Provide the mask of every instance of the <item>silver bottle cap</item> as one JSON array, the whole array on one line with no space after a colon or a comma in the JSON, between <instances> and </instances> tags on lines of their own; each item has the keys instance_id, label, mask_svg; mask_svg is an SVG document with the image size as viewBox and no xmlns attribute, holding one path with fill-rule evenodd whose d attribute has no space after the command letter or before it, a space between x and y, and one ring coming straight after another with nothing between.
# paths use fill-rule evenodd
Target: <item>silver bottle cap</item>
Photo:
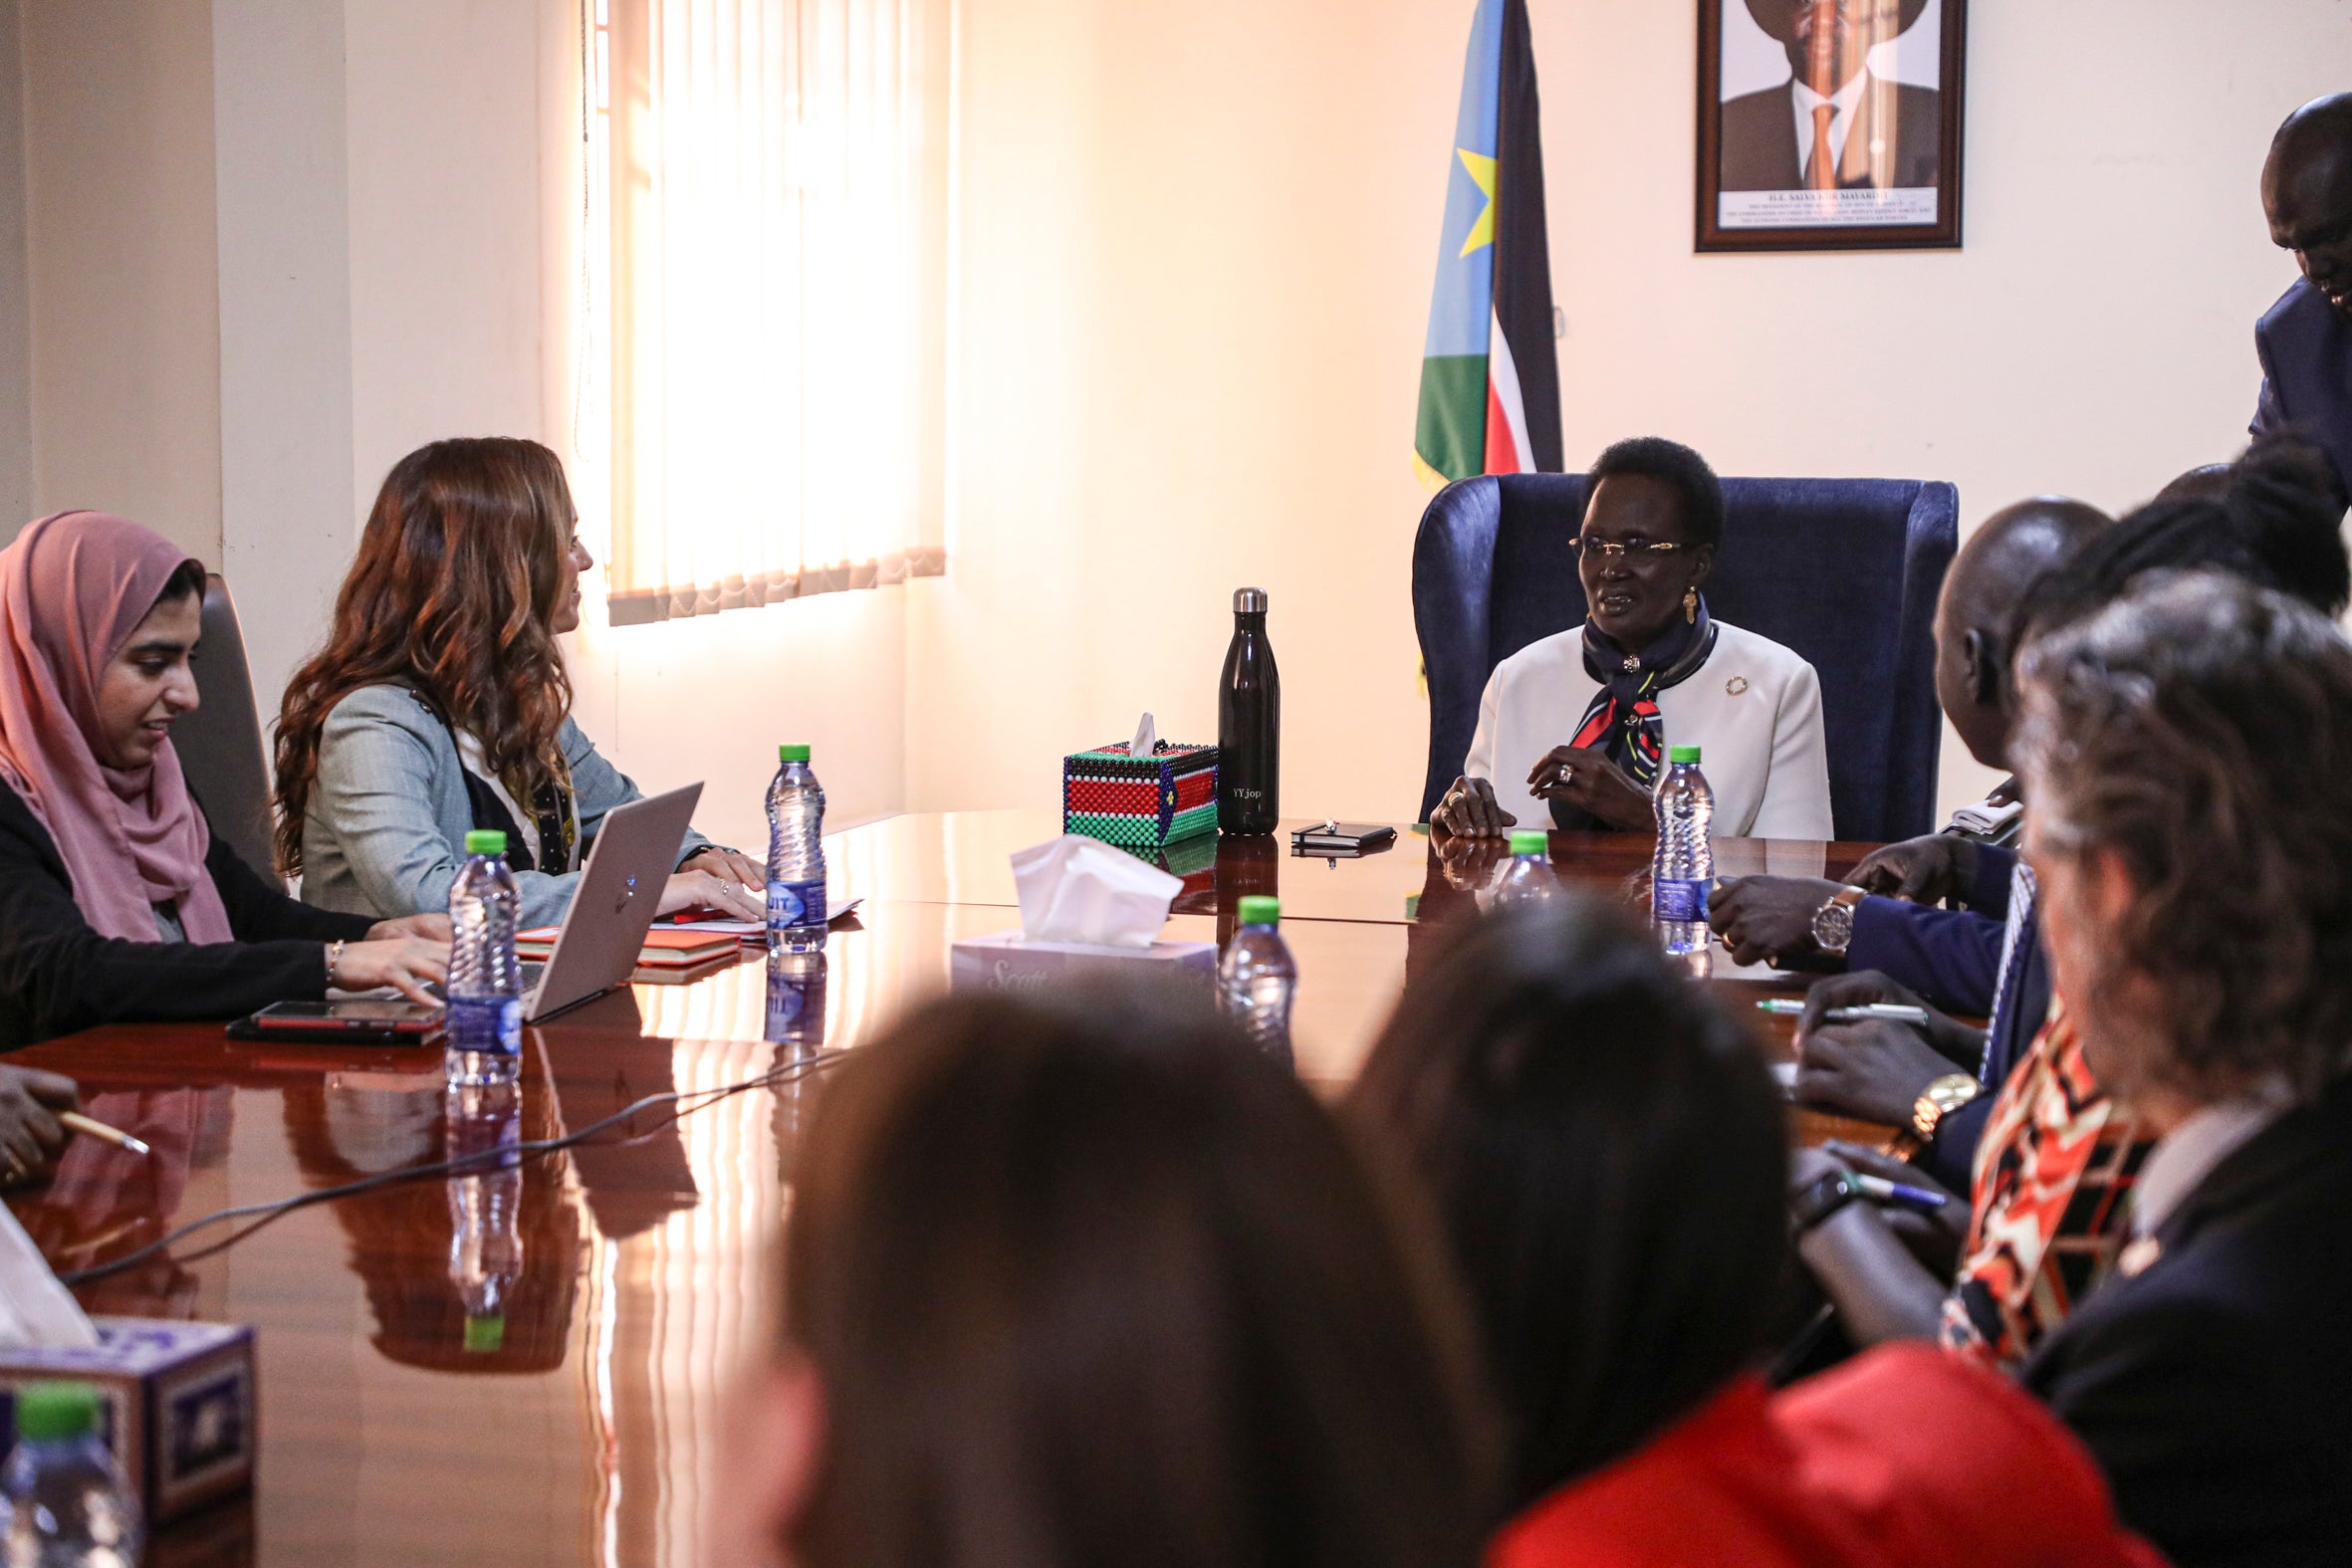
<instances>
[{"instance_id":1,"label":"silver bottle cap","mask_svg":"<svg viewBox=\"0 0 2352 1568\"><path fill-rule=\"evenodd\" d=\"M1233 599L1234 613L1265 613L1268 608L1268 594L1261 588L1250 587L1236 590Z\"/></svg>"}]
</instances>

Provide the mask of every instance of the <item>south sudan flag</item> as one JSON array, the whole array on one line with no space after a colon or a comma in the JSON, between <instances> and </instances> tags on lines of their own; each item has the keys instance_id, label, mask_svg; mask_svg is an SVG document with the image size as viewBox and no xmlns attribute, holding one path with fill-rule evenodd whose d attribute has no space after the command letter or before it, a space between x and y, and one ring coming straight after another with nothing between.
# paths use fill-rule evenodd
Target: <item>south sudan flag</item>
<instances>
[{"instance_id":1,"label":"south sudan flag","mask_svg":"<svg viewBox=\"0 0 2352 1568\"><path fill-rule=\"evenodd\" d=\"M1432 488L1474 474L1560 470L1561 442L1535 75L1525 0L1479 0L1472 26L1419 397L1414 467Z\"/></svg>"}]
</instances>

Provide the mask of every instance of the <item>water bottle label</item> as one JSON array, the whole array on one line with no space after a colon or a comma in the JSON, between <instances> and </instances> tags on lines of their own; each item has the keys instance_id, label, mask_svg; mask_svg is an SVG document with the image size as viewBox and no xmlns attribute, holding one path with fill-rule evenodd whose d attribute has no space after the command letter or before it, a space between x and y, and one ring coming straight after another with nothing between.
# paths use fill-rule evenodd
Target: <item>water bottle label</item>
<instances>
[{"instance_id":1,"label":"water bottle label","mask_svg":"<svg viewBox=\"0 0 2352 1568\"><path fill-rule=\"evenodd\" d=\"M824 880L793 881L770 880L767 893L767 923L770 929L790 929L825 925L826 894Z\"/></svg>"},{"instance_id":2,"label":"water bottle label","mask_svg":"<svg viewBox=\"0 0 2352 1568\"><path fill-rule=\"evenodd\" d=\"M449 1048L509 1056L520 1056L520 1002L514 998L472 999L450 998L446 1004L445 1042Z\"/></svg>"},{"instance_id":3,"label":"water bottle label","mask_svg":"<svg viewBox=\"0 0 2352 1568\"><path fill-rule=\"evenodd\" d=\"M1704 923L1709 920L1709 881L1704 879L1656 878L1653 884L1653 907L1657 922L1671 924Z\"/></svg>"}]
</instances>

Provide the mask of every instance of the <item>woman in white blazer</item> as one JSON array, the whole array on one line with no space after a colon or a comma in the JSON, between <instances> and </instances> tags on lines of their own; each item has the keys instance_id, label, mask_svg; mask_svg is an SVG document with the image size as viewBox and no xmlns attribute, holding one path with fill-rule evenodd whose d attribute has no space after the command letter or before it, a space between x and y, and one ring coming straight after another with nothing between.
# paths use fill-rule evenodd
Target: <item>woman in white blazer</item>
<instances>
[{"instance_id":1,"label":"woman in white blazer","mask_svg":"<svg viewBox=\"0 0 2352 1568\"><path fill-rule=\"evenodd\" d=\"M1827 840L1832 828L1819 685L1813 667L1788 648L1710 617L1700 589L1711 570L1725 516L1720 483L1700 454L1669 440L1644 437L1612 445L1593 466L1577 546L1588 614L1583 624L1529 645L1501 663L1490 678L1464 772L1430 816L1433 830L1454 836L1493 837L1520 823L1573 830L1651 831L1653 790L1669 745L1698 745L1715 798L1718 835Z\"/></svg>"}]
</instances>

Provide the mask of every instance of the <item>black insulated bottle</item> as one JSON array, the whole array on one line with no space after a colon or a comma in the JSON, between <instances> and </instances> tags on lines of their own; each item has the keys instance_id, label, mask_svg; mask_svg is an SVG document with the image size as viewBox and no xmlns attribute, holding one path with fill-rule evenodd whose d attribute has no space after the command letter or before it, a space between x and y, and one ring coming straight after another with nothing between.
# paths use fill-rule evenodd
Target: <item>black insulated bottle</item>
<instances>
[{"instance_id":1,"label":"black insulated bottle","mask_svg":"<svg viewBox=\"0 0 2352 1568\"><path fill-rule=\"evenodd\" d=\"M1226 656L1219 694L1218 821L1224 834L1261 835L1275 833L1279 817L1280 727L1280 682L1273 651L1266 635L1267 593L1261 588L1242 588L1234 594L1235 631Z\"/></svg>"}]
</instances>

